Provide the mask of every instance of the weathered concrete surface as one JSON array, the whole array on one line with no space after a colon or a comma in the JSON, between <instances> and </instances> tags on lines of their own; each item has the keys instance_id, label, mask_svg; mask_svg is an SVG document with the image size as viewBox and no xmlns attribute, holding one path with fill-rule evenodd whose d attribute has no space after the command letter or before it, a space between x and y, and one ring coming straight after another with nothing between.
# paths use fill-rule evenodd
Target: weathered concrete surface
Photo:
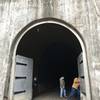
<instances>
[{"instance_id":1,"label":"weathered concrete surface","mask_svg":"<svg viewBox=\"0 0 100 100\"><path fill-rule=\"evenodd\" d=\"M4 90L8 64L10 63L8 58L9 58L10 47L14 38L22 28L28 24L30 22L40 18L44 18L49 17L58 18L67 22L73 25L81 34L86 44L87 56L89 71L90 78L91 82L92 90L92 99L95 100L100 100L100 74L96 74L98 73L96 72L100 73L100 1L98 0L0 0L0 70L0 100L3 100Z\"/></svg>"}]
</instances>

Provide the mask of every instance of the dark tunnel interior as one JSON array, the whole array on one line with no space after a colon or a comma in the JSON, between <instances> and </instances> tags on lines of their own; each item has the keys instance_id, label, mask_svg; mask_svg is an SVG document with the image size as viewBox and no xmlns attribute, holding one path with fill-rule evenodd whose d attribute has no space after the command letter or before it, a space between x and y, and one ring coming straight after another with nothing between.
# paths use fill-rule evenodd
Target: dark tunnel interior
<instances>
[{"instance_id":1,"label":"dark tunnel interior","mask_svg":"<svg viewBox=\"0 0 100 100\"><path fill-rule=\"evenodd\" d=\"M72 84L72 81L74 77L78 76L78 71L77 58L78 56L82 51L80 44L78 40L74 34L71 31L64 27L60 25L51 23L44 23L46 24L41 24L29 30L23 37L20 41L18 46L16 54L21 55L28 57L33 58L34 62L33 68L34 67L33 73L33 77L36 76L38 77L38 84L43 85L46 87L51 88L59 88L59 79L61 76L65 76L66 88L70 88Z\"/></svg>"}]
</instances>

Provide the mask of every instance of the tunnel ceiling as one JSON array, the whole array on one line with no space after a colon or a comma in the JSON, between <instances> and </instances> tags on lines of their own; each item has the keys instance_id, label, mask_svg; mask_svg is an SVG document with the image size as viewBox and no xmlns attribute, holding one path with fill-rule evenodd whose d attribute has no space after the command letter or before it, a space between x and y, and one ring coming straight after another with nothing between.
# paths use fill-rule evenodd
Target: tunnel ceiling
<instances>
[{"instance_id":1,"label":"tunnel ceiling","mask_svg":"<svg viewBox=\"0 0 100 100\"><path fill-rule=\"evenodd\" d=\"M25 56L34 57L32 56L36 57L41 56L42 53L42 56L44 52L53 51L53 53L57 53L57 51L59 55L62 51L63 55L66 51L67 55L72 56L76 56L82 51L80 45L79 41L77 39L73 33L67 29L57 24L52 24L48 23L46 24L42 24L35 27L29 30L23 37L20 42L18 46L17 53L18 54L24 55Z\"/></svg>"}]
</instances>

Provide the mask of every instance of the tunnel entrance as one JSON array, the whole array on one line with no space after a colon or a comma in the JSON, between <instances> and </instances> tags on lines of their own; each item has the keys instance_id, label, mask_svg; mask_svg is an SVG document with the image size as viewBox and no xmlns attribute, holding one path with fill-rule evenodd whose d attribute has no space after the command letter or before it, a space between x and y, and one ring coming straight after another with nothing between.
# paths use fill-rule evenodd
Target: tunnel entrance
<instances>
[{"instance_id":1,"label":"tunnel entrance","mask_svg":"<svg viewBox=\"0 0 100 100\"><path fill-rule=\"evenodd\" d=\"M39 24L34 26L30 28L21 35L18 40L15 52L16 53L15 57L17 61L17 58L19 62L17 62L16 60L15 69L15 80L13 85L13 89L15 89L13 94L14 100L16 100L19 98L16 96L22 96L27 90L23 89L18 91L18 87L19 88L26 82L26 84L30 84L32 86L27 85L28 90L30 89L31 90L31 94L29 98L33 98L33 100L40 100L38 99L40 98L36 99L39 95L46 93L45 92L49 94L49 93L53 93L55 90L59 98L59 78L62 76L64 76L65 80L67 93L69 93L71 88L72 84L74 78L79 76L78 62L78 58L80 58L84 52L79 40L76 35L72 33L75 31L73 31L61 24L55 23L53 23L48 21L44 23L39 23ZM30 70L25 70L27 71L33 75L31 77L29 81L29 78L27 76L16 76L16 72L19 75L20 71L25 69L25 67L16 68L18 67L16 66L27 66L28 64L28 61L30 61L30 58L32 62L30 62L29 63L29 66L31 64ZM24 62L23 61L25 60L27 63L21 63L20 61ZM25 96L23 95L23 99L25 100L26 96L26 93ZM20 82L23 80L27 80L29 82L23 81L24 82ZM81 62L83 63L84 61L84 56L83 59ZM90 90L86 87L87 89L88 92ZM86 97L86 93L84 93L85 95ZM24 72L21 73L25 73L25 71ZM88 76L87 74L86 78ZM23 100L21 99L19 99L19 100ZM22 87L25 88L27 87Z\"/></svg>"},{"instance_id":2,"label":"tunnel entrance","mask_svg":"<svg viewBox=\"0 0 100 100\"><path fill-rule=\"evenodd\" d=\"M63 76L65 77L66 87L68 91L71 87L73 79L74 78L78 76L78 70L77 59L79 55L82 51L81 47L77 39L72 33L72 32L65 28L59 25L50 23L46 23L48 24L42 24L35 27L28 31L23 37L20 41L17 50L17 55L21 55L27 57L32 58L34 63L33 66L33 80L35 76L37 79L37 88L34 87L34 82L33 85L33 91L34 96L37 94L44 92L47 92L48 90L55 89L59 88L59 79L62 75Z\"/></svg>"}]
</instances>

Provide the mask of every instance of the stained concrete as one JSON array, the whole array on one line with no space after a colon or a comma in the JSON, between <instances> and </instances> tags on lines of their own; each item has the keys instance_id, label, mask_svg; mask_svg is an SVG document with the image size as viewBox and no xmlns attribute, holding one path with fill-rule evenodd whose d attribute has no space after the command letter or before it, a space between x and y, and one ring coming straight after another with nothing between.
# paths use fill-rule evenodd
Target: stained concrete
<instances>
[{"instance_id":1,"label":"stained concrete","mask_svg":"<svg viewBox=\"0 0 100 100\"><path fill-rule=\"evenodd\" d=\"M11 59L12 59L10 55L11 51L12 42L15 38L21 29L27 25L31 22L37 19L49 17L54 18L60 19L70 24L76 28L81 35L85 43L87 56L87 60L89 72L91 90L92 98L94 100L100 100L100 73L99 75L100 71L100 1L98 0L0 0L0 70L0 100L3 100L5 86L8 87L6 83L8 82L9 84L9 81L6 82L7 77L9 80L9 74L6 72L10 71Z\"/></svg>"}]
</instances>

